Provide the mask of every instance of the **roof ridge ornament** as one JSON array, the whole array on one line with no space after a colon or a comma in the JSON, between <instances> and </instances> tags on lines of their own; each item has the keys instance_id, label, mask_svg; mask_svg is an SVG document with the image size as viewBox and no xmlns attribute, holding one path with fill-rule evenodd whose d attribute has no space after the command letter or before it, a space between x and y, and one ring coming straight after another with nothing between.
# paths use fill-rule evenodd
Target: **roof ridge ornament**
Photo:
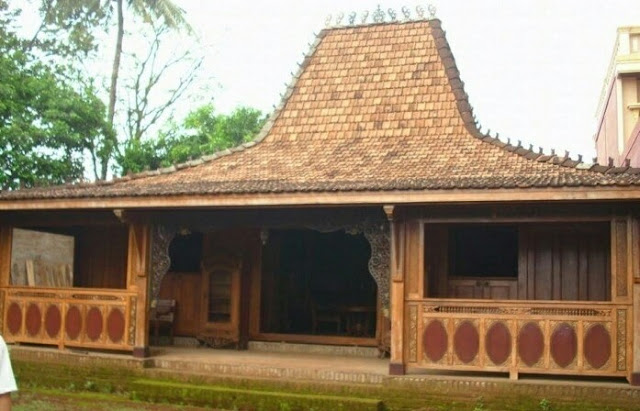
<instances>
[{"instance_id":1,"label":"roof ridge ornament","mask_svg":"<svg viewBox=\"0 0 640 411\"><path fill-rule=\"evenodd\" d=\"M373 12L373 16L372 17L374 22L376 23L380 23L384 22L385 16L385 14L381 7L379 3L377 6L377 9Z\"/></svg>"},{"instance_id":2,"label":"roof ridge ornament","mask_svg":"<svg viewBox=\"0 0 640 411\"><path fill-rule=\"evenodd\" d=\"M367 10L365 10L362 15L361 22L361 24L366 24L367 19L369 15L369 11Z\"/></svg>"},{"instance_id":3,"label":"roof ridge ornament","mask_svg":"<svg viewBox=\"0 0 640 411\"><path fill-rule=\"evenodd\" d=\"M385 10L379 3L373 11L365 10L358 16L357 12L353 11L346 15L342 12L335 14L328 14L325 20L325 28L344 27L348 27L389 23L420 21L435 19L436 14L436 7L430 3L425 6L420 5L416 6L415 11L416 15L412 18L412 12L410 8L406 6L402 6L399 11L394 8L390 7ZM401 12L403 17L398 17Z\"/></svg>"},{"instance_id":4,"label":"roof ridge ornament","mask_svg":"<svg viewBox=\"0 0 640 411\"><path fill-rule=\"evenodd\" d=\"M411 19L411 13L410 9L406 6L403 6L401 9L402 12L404 16L405 20L407 20L407 21Z\"/></svg>"},{"instance_id":5,"label":"roof ridge ornament","mask_svg":"<svg viewBox=\"0 0 640 411\"><path fill-rule=\"evenodd\" d=\"M391 22L393 22L397 21L397 16L396 11L392 8L388 8L387 13L389 16Z\"/></svg>"},{"instance_id":6,"label":"roof ridge ornament","mask_svg":"<svg viewBox=\"0 0 640 411\"><path fill-rule=\"evenodd\" d=\"M428 8L429 16L429 18L435 18L437 9L436 8L433 4L429 4L427 8Z\"/></svg>"},{"instance_id":7,"label":"roof ridge ornament","mask_svg":"<svg viewBox=\"0 0 640 411\"><path fill-rule=\"evenodd\" d=\"M356 19L357 13L354 11L349 14L349 25L354 25Z\"/></svg>"}]
</instances>

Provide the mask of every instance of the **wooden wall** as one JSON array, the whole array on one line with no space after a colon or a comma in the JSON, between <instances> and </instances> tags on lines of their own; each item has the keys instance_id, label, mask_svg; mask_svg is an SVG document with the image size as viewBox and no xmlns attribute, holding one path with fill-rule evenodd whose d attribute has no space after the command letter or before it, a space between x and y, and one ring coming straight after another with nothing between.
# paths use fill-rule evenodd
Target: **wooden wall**
<instances>
[{"instance_id":1,"label":"wooden wall","mask_svg":"<svg viewBox=\"0 0 640 411\"><path fill-rule=\"evenodd\" d=\"M605 301L611 300L610 285L611 278L610 259L610 225L606 223L590 223L578 225L559 224L539 225L528 225L521 227L520 234L519 283L519 298L532 300Z\"/></svg>"},{"instance_id":2,"label":"wooden wall","mask_svg":"<svg viewBox=\"0 0 640 411\"><path fill-rule=\"evenodd\" d=\"M166 274L162 282L159 294L159 299L173 299L177 301L176 316L174 324L175 329L174 331L175 335L186 336L196 336L200 328L200 321L202 289L202 274L199 272L183 272L179 273L171 272Z\"/></svg>"},{"instance_id":3,"label":"wooden wall","mask_svg":"<svg viewBox=\"0 0 640 411\"><path fill-rule=\"evenodd\" d=\"M603 301L611 301L610 223L606 222L591 222L578 224L554 223L543 224L533 223L518 223L519 237L517 292L509 293L511 299L578 301L582 300ZM478 294L450 295L458 288L449 286L448 247L447 235L450 224L425 224L425 285L424 296L432 298L444 297L461 298L496 298L490 293Z\"/></svg>"},{"instance_id":4,"label":"wooden wall","mask_svg":"<svg viewBox=\"0 0 640 411\"><path fill-rule=\"evenodd\" d=\"M237 256L242 259L242 270L240 294L234 298L241 298L240 329L241 339L245 341L248 337L249 320L255 316L250 313L251 301L248 297L250 284L250 279L256 270L260 271L260 246L259 231L251 229L231 229L205 233L203 243L203 258L213 255L230 255ZM203 279L202 272L176 273L166 273L162 282L159 295L163 299L175 299L177 303L177 312L175 326L175 335L188 336L195 336L201 333L204 326L202 315Z\"/></svg>"},{"instance_id":5,"label":"wooden wall","mask_svg":"<svg viewBox=\"0 0 640 411\"><path fill-rule=\"evenodd\" d=\"M126 288L126 278L128 235L127 226L96 226L78 229L75 238L75 253L74 286L79 287L106 288Z\"/></svg>"}]
</instances>

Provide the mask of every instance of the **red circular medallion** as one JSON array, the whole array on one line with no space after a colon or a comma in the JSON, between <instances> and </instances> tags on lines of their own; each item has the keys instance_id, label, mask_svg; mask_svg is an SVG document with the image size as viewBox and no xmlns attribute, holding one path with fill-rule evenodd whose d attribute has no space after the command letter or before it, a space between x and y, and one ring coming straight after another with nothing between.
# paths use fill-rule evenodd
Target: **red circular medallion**
<instances>
[{"instance_id":1,"label":"red circular medallion","mask_svg":"<svg viewBox=\"0 0 640 411\"><path fill-rule=\"evenodd\" d=\"M27 332L29 336L37 336L40 331L42 323L42 316L40 308L35 304L31 303L27 309L25 317L25 325Z\"/></svg>"},{"instance_id":2,"label":"red circular medallion","mask_svg":"<svg viewBox=\"0 0 640 411\"><path fill-rule=\"evenodd\" d=\"M551 356L558 366L564 368L570 365L575 359L577 352L577 337L574 329L568 323L561 323L556 327L551 336L550 347Z\"/></svg>"},{"instance_id":3,"label":"red circular medallion","mask_svg":"<svg viewBox=\"0 0 640 411\"><path fill-rule=\"evenodd\" d=\"M512 346L511 341L511 335L506 325L501 322L494 322L488 330L485 337L485 349L490 360L496 365L501 365L507 360L511 353Z\"/></svg>"},{"instance_id":4,"label":"red circular medallion","mask_svg":"<svg viewBox=\"0 0 640 411\"><path fill-rule=\"evenodd\" d=\"M71 340L75 340L79 337L82 327L82 317L79 308L76 306L72 306L68 308L65 318L65 328L67 335Z\"/></svg>"},{"instance_id":5,"label":"red circular medallion","mask_svg":"<svg viewBox=\"0 0 640 411\"><path fill-rule=\"evenodd\" d=\"M101 311L96 307L92 307L88 312L86 318L86 335L90 340L95 341L99 338L102 333L103 329L103 319Z\"/></svg>"},{"instance_id":6,"label":"red circular medallion","mask_svg":"<svg viewBox=\"0 0 640 411\"><path fill-rule=\"evenodd\" d=\"M109 337L112 342L117 343L121 341L123 337L125 329L125 323L124 316L121 310L113 308L110 312L107 318L107 333Z\"/></svg>"},{"instance_id":7,"label":"red circular medallion","mask_svg":"<svg viewBox=\"0 0 640 411\"><path fill-rule=\"evenodd\" d=\"M10 333L14 335L19 333L22 326L22 311L20 306L16 302L12 302L9 307L7 311L7 326Z\"/></svg>"},{"instance_id":8,"label":"red circular medallion","mask_svg":"<svg viewBox=\"0 0 640 411\"><path fill-rule=\"evenodd\" d=\"M524 364L530 367L534 366L540 359L542 355L544 347L544 339L543 334L537 323L529 322L522 327L518 335L517 348L520 358Z\"/></svg>"},{"instance_id":9,"label":"red circular medallion","mask_svg":"<svg viewBox=\"0 0 640 411\"><path fill-rule=\"evenodd\" d=\"M437 362L443 357L446 352L448 347L447 332L441 321L437 320L432 320L425 329L423 333L423 346L424 352L428 359L433 362Z\"/></svg>"},{"instance_id":10,"label":"red circular medallion","mask_svg":"<svg viewBox=\"0 0 640 411\"><path fill-rule=\"evenodd\" d=\"M61 314L59 308L55 305L50 305L47 309L45 316L45 328L47 335L51 338L55 338L58 334L60 330L61 326Z\"/></svg>"},{"instance_id":11,"label":"red circular medallion","mask_svg":"<svg viewBox=\"0 0 640 411\"><path fill-rule=\"evenodd\" d=\"M589 364L596 369L603 367L609 360L611 353L611 340L608 330L601 324L597 324L590 327L586 333L584 339L584 355Z\"/></svg>"},{"instance_id":12,"label":"red circular medallion","mask_svg":"<svg viewBox=\"0 0 640 411\"><path fill-rule=\"evenodd\" d=\"M454 349L458 358L465 363L469 363L475 359L477 355L479 347L479 335L474 325L469 321L463 321L457 328L454 335Z\"/></svg>"}]
</instances>

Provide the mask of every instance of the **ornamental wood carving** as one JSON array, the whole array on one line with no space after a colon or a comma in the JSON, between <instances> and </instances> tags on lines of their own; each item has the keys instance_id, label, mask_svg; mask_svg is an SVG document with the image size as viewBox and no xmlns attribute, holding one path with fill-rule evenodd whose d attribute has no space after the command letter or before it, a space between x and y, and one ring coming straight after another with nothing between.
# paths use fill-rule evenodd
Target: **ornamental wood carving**
<instances>
[{"instance_id":1,"label":"ornamental wood carving","mask_svg":"<svg viewBox=\"0 0 640 411\"><path fill-rule=\"evenodd\" d=\"M628 263L627 258L628 254L627 245L627 224L626 220L614 220L614 227L615 233L614 237L615 245L615 259L616 263L615 267L616 271L615 273L616 279L616 297L626 297L628 294L627 275Z\"/></svg>"},{"instance_id":2,"label":"ornamental wood carving","mask_svg":"<svg viewBox=\"0 0 640 411\"><path fill-rule=\"evenodd\" d=\"M418 313L417 306L413 305L409 307L409 335L408 339L409 345L409 361L413 362L417 361L417 333Z\"/></svg>"},{"instance_id":3,"label":"ornamental wood carving","mask_svg":"<svg viewBox=\"0 0 640 411\"><path fill-rule=\"evenodd\" d=\"M627 336L627 310L623 309L618 309L617 312L617 369L620 371L625 371L627 367L626 366L626 358Z\"/></svg>"},{"instance_id":4,"label":"ornamental wood carving","mask_svg":"<svg viewBox=\"0 0 640 411\"><path fill-rule=\"evenodd\" d=\"M136 320L137 302L137 297L131 296L130 298L129 325L128 344L134 347L135 341L136 323L135 318Z\"/></svg>"},{"instance_id":5,"label":"ornamental wood carving","mask_svg":"<svg viewBox=\"0 0 640 411\"><path fill-rule=\"evenodd\" d=\"M150 301L158 298L162 280L169 269L171 264L169 253L169 248L170 244L177 232L177 228L165 225L154 225L152 234L151 263L151 285L150 283L151 292Z\"/></svg>"}]
</instances>

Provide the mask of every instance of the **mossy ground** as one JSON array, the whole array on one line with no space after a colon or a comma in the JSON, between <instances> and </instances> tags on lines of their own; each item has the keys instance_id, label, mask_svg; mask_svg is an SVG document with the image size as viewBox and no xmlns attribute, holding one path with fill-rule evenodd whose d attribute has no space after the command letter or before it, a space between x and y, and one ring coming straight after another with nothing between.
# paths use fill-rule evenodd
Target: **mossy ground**
<instances>
[{"instance_id":1,"label":"mossy ground","mask_svg":"<svg viewBox=\"0 0 640 411\"><path fill-rule=\"evenodd\" d=\"M332 382L318 382L202 376L155 369L134 369L114 367L92 367L69 364L57 364L14 360L14 369L21 391L16 398L16 410L103 409L111 411L137 409L200 409L192 407L257 410L332 410L346 409L353 411L361 409L410 410L537 410L541 411L582 410L640 410L640 404L626 398L563 398L523 395L515 387L508 384L501 390L483 391L477 388L461 390L441 385L363 385ZM49 401L54 407L38 408L40 401ZM111 404L104 408L96 408L96 404Z\"/></svg>"}]
</instances>

